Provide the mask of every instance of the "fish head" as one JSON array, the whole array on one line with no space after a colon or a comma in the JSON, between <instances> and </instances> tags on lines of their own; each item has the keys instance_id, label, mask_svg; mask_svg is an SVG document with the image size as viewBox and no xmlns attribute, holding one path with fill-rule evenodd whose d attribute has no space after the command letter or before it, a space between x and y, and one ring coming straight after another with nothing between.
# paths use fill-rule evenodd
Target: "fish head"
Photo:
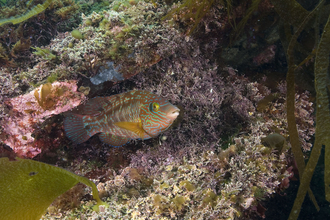
<instances>
[{"instance_id":1,"label":"fish head","mask_svg":"<svg viewBox=\"0 0 330 220\"><path fill-rule=\"evenodd\" d=\"M171 125L178 116L180 111L175 105L173 105L165 99L156 95L152 94L142 106L140 113L140 118L142 123L142 127L147 134L151 136L156 136L170 127Z\"/></svg>"}]
</instances>

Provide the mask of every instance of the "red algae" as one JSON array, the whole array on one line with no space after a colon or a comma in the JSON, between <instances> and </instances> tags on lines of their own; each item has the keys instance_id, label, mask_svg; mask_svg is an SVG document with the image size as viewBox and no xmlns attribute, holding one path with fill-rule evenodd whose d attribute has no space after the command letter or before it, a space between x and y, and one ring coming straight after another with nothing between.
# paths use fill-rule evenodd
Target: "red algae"
<instances>
[{"instance_id":1,"label":"red algae","mask_svg":"<svg viewBox=\"0 0 330 220\"><path fill-rule=\"evenodd\" d=\"M68 82L56 82L50 85L52 86L47 85L47 94L40 95L40 99L36 99L36 97L44 87L44 84L29 93L10 99L6 102L12 113L4 121L3 126L3 130L5 134L4 143L11 147L19 156L32 158L41 153L41 148L48 148L52 146L41 146L41 142L35 142L35 138L31 136L37 127L38 128L45 120L53 115L57 115L63 112L65 112L77 106L86 99L83 93L77 91L76 81L70 81Z\"/></svg>"}]
</instances>

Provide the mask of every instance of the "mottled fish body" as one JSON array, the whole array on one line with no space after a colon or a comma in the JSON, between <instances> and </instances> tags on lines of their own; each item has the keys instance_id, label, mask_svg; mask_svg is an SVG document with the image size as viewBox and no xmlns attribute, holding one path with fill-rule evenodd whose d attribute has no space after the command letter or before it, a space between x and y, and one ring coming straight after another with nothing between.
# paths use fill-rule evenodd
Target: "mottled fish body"
<instances>
[{"instance_id":1,"label":"mottled fish body","mask_svg":"<svg viewBox=\"0 0 330 220\"><path fill-rule=\"evenodd\" d=\"M148 139L156 136L167 129L179 115L179 109L163 98L150 92L141 90L135 90L107 97L97 97L90 100L86 103L80 114L69 113L64 120L64 129L66 134L69 139L78 144L86 141L94 135L99 133L99 136L102 142L115 146L121 146L133 139Z\"/></svg>"}]
</instances>

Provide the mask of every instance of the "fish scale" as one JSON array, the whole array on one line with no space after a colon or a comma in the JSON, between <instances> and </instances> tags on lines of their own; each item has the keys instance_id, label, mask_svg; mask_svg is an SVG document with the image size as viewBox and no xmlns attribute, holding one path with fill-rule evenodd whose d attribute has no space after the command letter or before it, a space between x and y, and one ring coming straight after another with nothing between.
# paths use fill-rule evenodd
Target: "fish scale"
<instances>
[{"instance_id":1,"label":"fish scale","mask_svg":"<svg viewBox=\"0 0 330 220\"><path fill-rule=\"evenodd\" d=\"M138 137L135 133L130 131L126 129L123 129L115 125L114 124L114 123L122 121L139 122L138 107L141 104L138 102L134 102L130 103L124 103L120 105L118 110L114 109L112 111L112 115L111 113L104 124L109 125L111 124L113 126L106 126L106 130L102 132L115 134L118 136L129 136L133 139L137 139Z\"/></svg>"},{"instance_id":2,"label":"fish scale","mask_svg":"<svg viewBox=\"0 0 330 220\"><path fill-rule=\"evenodd\" d=\"M67 137L73 142L78 144L86 141L95 134L99 134L100 139L105 143L115 146L120 146L128 142L133 139L148 139L156 136L170 127L179 114L179 109L170 103L165 99L148 91L140 90L134 90L128 92L107 97L97 97L88 101L79 114L69 113L64 120L64 129Z\"/></svg>"}]
</instances>

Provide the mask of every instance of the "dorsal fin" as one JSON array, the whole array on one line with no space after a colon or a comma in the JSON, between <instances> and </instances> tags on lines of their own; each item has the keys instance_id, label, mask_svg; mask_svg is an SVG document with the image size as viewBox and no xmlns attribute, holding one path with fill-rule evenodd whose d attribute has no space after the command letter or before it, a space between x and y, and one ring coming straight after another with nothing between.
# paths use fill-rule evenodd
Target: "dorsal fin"
<instances>
[{"instance_id":1,"label":"dorsal fin","mask_svg":"<svg viewBox=\"0 0 330 220\"><path fill-rule=\"evenodd\" d=\"M85 115L91 115L95 116L101 114L107 107L107 106L111 104L112 100L113 99L109 99L109 97L95 97L95 98L88 100L86 104L84 105L82 109L79 113Z\"/></svg>"}]
</instances>

